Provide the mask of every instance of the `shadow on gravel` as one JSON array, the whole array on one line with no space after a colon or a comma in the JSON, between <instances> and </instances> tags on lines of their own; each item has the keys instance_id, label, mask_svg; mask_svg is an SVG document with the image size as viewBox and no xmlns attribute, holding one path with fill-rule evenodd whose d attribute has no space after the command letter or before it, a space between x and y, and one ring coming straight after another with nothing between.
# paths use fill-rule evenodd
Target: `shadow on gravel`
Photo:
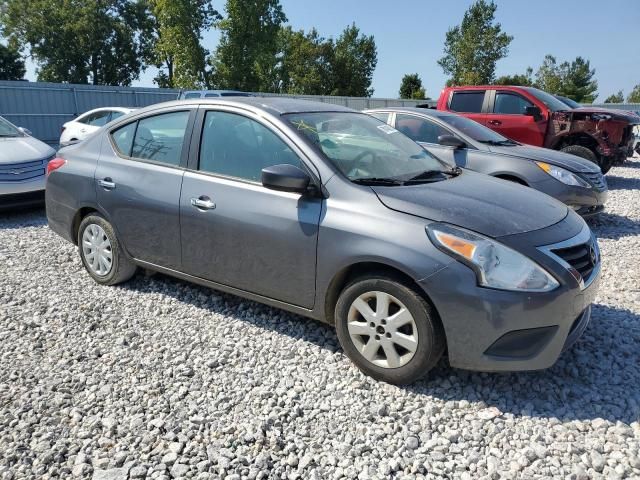
<instances>
[{"instance_id":1,"label":"shadow on gravel","mask_svg":"<svg viewBox=\"0 0 640 480\"><path fill-rule=\"evenodd\" d=\"M587 222L598 238L618 240L617 239L628 236L640 235L640 223L625 216L604 211L595 217L587 219Z\"/></svg>"},{"instance_id":2,"label":"shadow on gravel","mask_svg":"<svg viewBox=\"0 0 640 480\"><path fill-rule=\"evenodd\" d=\"M640 418L640 322L640 316L628 310L602 305L594 305L592 320L583 337L568 351L564 353L552 368L535 372L501 373L484 373L453 369L444 358L424 380L401 388L414 395L437 398L446 401L483 402L488 407L496 407L502 412L517 416L552 417L565 421L601 418L613 422L620 421L628 424ZM157 273L152 279L140 275L133 281L120 287L141 292L161 292L170 295L178 300L215 313L234 316L263 329L312 343L333 353L340 350L335 330L330 326L274 308L263 306L238 297L184 282ZM220 296L220 301L212 303L207 300L212 295ZM368 382L377 383L369 377ZM261 315L254 314L257 308Z\"/></svg>"},{"instance_id":3,"label":"shadow on gravel","mask_svg":"<svg viewBox=\"0 0 640 480\"><path fill-rule=\"evenodd\" d=\"M10 212L0 210L0 230L17 229L26 227L30 227L47 225L47 219L44 207L32 207L28 208L22 208L10 211Z\"/></svg>"},{"instance_id":4,"label":"shadow on gravel","mask_svg":"<svg viewBox=\"0 0 640 480\"><path fill-rule=\"evenodd\" d=\"M640 178L625 177L621 177L613 175L607 175L606 177L609 190L636 190L640 189Z\"/></svg>"}]
</instances>

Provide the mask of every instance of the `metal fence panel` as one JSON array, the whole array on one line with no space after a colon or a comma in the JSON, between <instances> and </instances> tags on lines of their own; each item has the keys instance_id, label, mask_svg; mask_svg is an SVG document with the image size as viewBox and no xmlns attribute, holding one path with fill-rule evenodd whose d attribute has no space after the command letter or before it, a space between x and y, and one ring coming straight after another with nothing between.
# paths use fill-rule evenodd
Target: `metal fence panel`
<instances>
[{"instance_id":1,"label":"metal fence panel","mask_svg":"<svg viewBox=\"0 0 640 480\"><path fill-rule=\"evenodd\" d=\"M0 115L17 125L31 130L34 136L52 145L56 145L59 139L61 127L66 122L89 110L100 107L115 106L136 108L176 99L181 91L173 89L126 87L118 87L37 82L9 81L0 81ZM264 93L257 95L270 96L281 96L316 101L349 107L358 110L394 106L416 106L427 101L361 97L300 95L273 94Z\"/></svg>"}]
</instances>

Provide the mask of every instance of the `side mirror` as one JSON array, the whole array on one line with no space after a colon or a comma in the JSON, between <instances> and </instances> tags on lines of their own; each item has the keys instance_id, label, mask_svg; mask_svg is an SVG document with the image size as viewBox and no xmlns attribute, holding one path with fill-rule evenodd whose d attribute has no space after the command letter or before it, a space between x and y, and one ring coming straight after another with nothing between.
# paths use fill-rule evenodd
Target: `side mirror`
<instances>
[{"instance_id":1,"label":"side mirror","mask_svg":"<svg viewBox=\"0 0 640 480\"><path fill-rule=\"evenodd\" d=\"M32 134L32 132L28 129L24 127L18 127L18 130L22 133L28 136L31 136Z\"/></svg>"},{"instance_id":2,"label":"side mirror","mask_svg":"<svg viewBox=\"0 0 640 480\"><path fill-rule=\"evenodd\" d=\"M535 106L527 106L529 107L525 107L525 112L523 113L527 116L531 116L535 118L533 119L537 121L542 118L542 113L539 107Z\"/></svg>"},{"instance_id":3,"label":"side mirror","mask_svg":"<svg viewBox=\"0 0 640 480\"><path fill-rule=\"evenodd\" d=\"M309 175L301 169L293 165L287 164L280 164L261 169L261 180L264 187L275 190L289 192L303 193L307 191L311 180Z\"/></svg>"},{"instance_id":4,"label":"side mirror","mask_svg":"<svg viewBox=\"0 0 640 480\"><path fill-rule=\"evenodd\" d=\"M461 149L466 147L468 145L464 141L459 138L452 135L440 135L438 138L438 142L440 145L452 147L455 149Z\"/></svg>"}]
</instances>

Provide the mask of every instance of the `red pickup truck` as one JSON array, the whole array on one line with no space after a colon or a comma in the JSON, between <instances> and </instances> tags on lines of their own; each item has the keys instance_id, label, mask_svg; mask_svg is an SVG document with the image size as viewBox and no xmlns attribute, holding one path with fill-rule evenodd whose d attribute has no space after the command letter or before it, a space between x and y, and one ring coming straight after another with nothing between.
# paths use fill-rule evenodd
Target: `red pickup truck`
<instances>
[{"instance_id":1,"label":"red pickup truck","mask_svg":"<svg viewBox=\"0 0 640 480\"><path fill-rule=\"evenodd\" d=\"M472 119L518 142L562 151L582 157L599 165L603 173L608 172L612 165L623 162L626 158L633 155L633 126L640 124L640 117L624 112L585 107L573 109L553 96L536 88L515 86L469 86L465 87L448 87L442 91L437 104L437 109L455 112Z\"/></svg>"}]
</instances>

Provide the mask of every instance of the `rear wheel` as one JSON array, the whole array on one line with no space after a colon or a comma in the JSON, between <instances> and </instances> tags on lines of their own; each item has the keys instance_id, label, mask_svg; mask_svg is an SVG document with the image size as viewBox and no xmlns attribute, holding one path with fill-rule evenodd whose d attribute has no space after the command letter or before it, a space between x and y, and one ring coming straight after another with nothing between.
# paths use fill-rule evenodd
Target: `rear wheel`
<instances>
[{"instance_id":1,"label":"rear wheel","mask_svg":"<svg viewBox=\"0 0 640 480\"><path fill-rule=\"evenodd\" d=\"M598 156L595 152L588 148L584 146L580 145L570 145L561 149L562 152L575 155L585 159L594 163L600 167L603 174L605 174L609 171L611 167L611 163L609 160L605 159L600 160Z\"/></svg>"},{"instance_id":2,"label":"rear wheel","mask_svg":"<svg viewBox=\"0 0 640 480\"><path fill-rule=\"evenodd\" d=\"M99 214L94 213L87 216L81 221L78 231L78 244L80 256L84 267L96 282L106 285L114 285L130 279L135 273L136 267L124 252L110 223Z\"/></svg>"},{"instance_id":3,"label":"rear wheel","mask_svg":"<svg viewBox=\"0 0 640 480\"><path fill-rule=\"evenodd\" d=\"M435 312L425 299L402 282L390 277L359 278L349 284L342 292L336 305L335 314L338 338L345 352L361 371L374 378L394 384L405 384L410 383L422 377L433 368L443 354L445 346L445 338Z\"/></svg>"}]
</instances>

